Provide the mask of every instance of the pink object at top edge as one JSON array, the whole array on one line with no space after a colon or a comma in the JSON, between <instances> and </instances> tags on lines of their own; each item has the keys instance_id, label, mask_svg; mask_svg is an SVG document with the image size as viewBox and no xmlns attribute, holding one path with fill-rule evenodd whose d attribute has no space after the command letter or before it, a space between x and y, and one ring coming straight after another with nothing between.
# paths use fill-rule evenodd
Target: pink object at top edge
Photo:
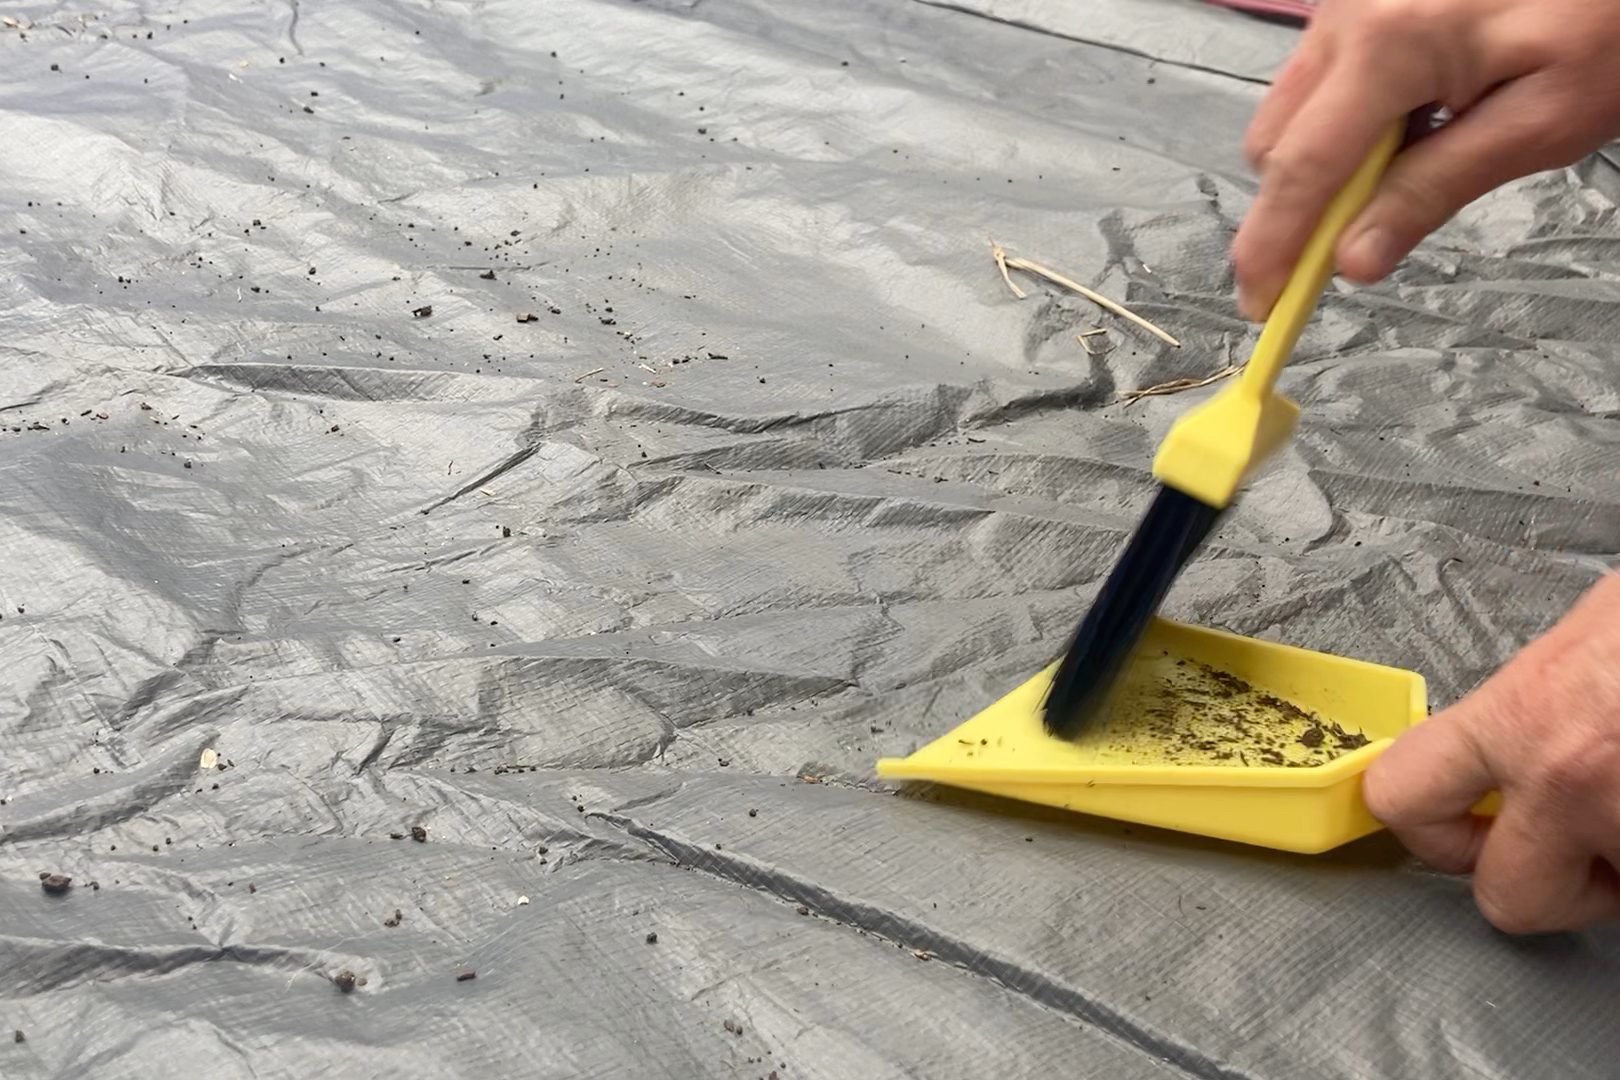
<instances>
[{"instance_id":1,"label":"pink object at top edge","mask_svg":"<svg viewBox=\"0 0 1620 1080\"><path fill-rule=\"evenodd\" d=\"M1308 21L1314 10L1315 3L1310 0L1206 0L1206 2L1236 10L1256 14L1284 17Z\"/></svg>"}]
</instances>

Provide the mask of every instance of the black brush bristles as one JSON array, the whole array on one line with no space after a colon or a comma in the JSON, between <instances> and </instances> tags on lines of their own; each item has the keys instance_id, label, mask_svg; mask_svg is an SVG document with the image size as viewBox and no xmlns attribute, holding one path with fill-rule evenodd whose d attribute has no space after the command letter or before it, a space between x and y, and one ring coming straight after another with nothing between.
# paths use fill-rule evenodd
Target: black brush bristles
<instances>
[{"instance_id":1,"label":"black brush bristles","mask_svg":"<svg viewBox=\"0 0 1620 1080\"><path fill-rule=\"evenodd\" d=\"M1221 511L1166 485L1158 493L1078 629L1056 673L1043 708L1046 731L1061 738L1076 738L1104 705L1113 686L1164 599L1174 579L1211 530Z\"/></svg>"}]
</instances>

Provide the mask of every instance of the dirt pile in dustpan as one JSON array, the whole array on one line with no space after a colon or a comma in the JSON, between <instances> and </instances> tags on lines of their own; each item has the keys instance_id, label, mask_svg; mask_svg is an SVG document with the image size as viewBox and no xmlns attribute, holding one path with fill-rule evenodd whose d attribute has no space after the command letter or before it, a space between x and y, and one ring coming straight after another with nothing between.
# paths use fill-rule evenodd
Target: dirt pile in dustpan
<instances>
[{"instance_id":1,"label":"dirt pile in dustpan","mask_svg":"<svg viewBox=\"0 0 1620 1080\"><path fill-rule=\"evenodd\" d=\"M1145 650L1136 656L1096 726L1077 742L1095 751L1097 764L1240 765L1294 767L1319 766L1368 743L1367 735L1321 718L1234 675L1194 659L1179 657L1166 650Z\"/></svg>"}]
</instances>

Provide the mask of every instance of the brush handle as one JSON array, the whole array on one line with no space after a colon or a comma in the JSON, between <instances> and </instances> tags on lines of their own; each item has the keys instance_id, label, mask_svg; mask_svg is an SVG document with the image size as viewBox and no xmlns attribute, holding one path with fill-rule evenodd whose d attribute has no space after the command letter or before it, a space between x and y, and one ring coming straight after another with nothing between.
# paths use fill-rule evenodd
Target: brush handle
<instances>
[{"instance_id":1,"label":"brush handle","mask_svg":"<svg viewBox=\"0 0 1620 1080\"><path fill-rule=\"evenodd\" d=\"M1335 248L1340 235L1367 204L1403 140L1406 128L1405 121L1386 132L1325 210L1267 320L1240 380L1244 393L1260 400L1269 397L1301 334L1313 314L1334 267Z\"/></svg>"}]
</instances>

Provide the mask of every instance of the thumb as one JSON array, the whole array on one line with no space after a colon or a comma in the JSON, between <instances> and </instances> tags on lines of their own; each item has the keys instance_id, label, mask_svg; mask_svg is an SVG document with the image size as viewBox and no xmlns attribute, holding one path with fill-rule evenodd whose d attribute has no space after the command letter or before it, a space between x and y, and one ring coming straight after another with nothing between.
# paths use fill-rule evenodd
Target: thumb
<instances>
[{"instance_id":1,"label":"thumb","mask_svg":"<svg viewBox=\"0 0 1620 1080\"><path fill-rule=\"evenodd\" d=\"M1395 158L1373 199L1342 236L1337 250L1339 270L1352 281L1373 282L1387 276L1410 250L1469 203L1509 181L1575 160L1584 145L1575 114L1563 107L1563 99L1546 76L1530 76L1506 84L1433 134Z\"/></svg>"},{"instance_id":2,"label":"thumb","mask_svg":"<svg viewBox=\"0 0 1620 1080\"><path fill-rule=\"evenodd\" d=\"M1403 733L1369 768L1363 780L1363 793L1369 809L1420 859L1444 873L1462 873L1472 871L1491 823L1472 814L1470 809L1495 787L1495 778L1471 731L1470 715L1478 711L1476 695Z\"/></svg>"}]
</instances>

